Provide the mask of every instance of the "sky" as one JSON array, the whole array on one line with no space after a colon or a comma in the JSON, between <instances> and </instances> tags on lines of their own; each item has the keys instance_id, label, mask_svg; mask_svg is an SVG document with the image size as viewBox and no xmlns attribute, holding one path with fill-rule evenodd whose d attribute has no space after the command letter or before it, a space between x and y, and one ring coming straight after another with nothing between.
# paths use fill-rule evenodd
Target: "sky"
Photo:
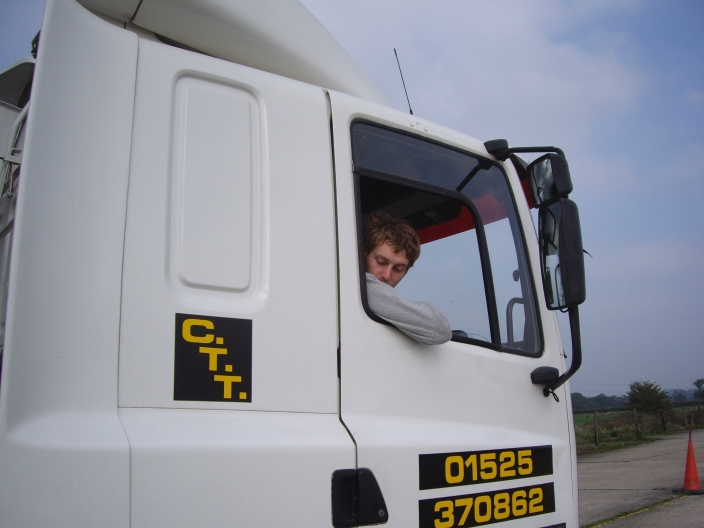
<instances>
[{"instance_id":1,"label":"sky","mask_svg":"<svg viewBox=\"0 0 704 528\"><path fill-rule=\"evenodd\" d=\"M690 389L704 374L704 178L704 2L675 0L414 0L302 0L304 4L341 43L399 111L408 109L393 51L397 49L414 114L483 140L506 138L511 146L556 145L566 152L575 189L570 196L579 206L586 255L587 301L580 308L584 364L570 382L572 393L624 395L633 380L652 380L667 389ZM43 0L0 0L0 70L29 54L31 41L41 24ZM568 326L562 336L569 353Z\"/></svg>"}]
</instances>

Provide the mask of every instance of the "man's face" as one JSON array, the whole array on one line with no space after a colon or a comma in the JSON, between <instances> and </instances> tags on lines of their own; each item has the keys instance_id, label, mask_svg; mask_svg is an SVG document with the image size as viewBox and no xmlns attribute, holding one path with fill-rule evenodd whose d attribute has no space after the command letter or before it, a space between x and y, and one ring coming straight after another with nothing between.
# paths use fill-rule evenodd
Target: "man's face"
<instances>
[{"instance_id":1,"label":"man's face","mask_svg":"<svg viewBox=\"0 0 704 528\"><path fill-rule=\"evenodd\" d=\"M366 271L377 277L380 281L388 284L394 288L403 278L408 270L409 261L405 251L397 251L395 247L387 242L377 246L369 253L365 256L366 264Z\"/></svg>"}]
</instances>

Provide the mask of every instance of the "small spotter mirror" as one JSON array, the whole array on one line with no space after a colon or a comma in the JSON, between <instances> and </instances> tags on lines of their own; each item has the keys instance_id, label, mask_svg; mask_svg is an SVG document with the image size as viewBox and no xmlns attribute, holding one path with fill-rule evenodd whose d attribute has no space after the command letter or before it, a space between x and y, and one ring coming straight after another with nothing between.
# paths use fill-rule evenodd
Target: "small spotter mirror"
<instances>
[{"instance_id":1,"label":"small spotter mirror","mask_svg":"<svg viewBox=\"0 0 704 528\"><path fill-rule=\"evenodd\" d=\"M572 192L573 188L568 165L565 157L555 153L551 153L540 157L531 163L527 169L528 178L534 203L538 207L559 198L564 198Z\"/></svg>"}]
</instances>

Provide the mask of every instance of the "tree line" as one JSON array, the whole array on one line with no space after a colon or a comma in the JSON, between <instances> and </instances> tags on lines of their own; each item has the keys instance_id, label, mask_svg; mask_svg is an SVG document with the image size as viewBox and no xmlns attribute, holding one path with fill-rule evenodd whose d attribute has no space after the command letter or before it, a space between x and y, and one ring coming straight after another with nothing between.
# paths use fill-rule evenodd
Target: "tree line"
<instances>
[{"instance_id":1,"label":"tree line","mask_svg":"<svg viewBox=\"0 0 704 528\"><path fill-rule=\"evenodd\" d=\"M608 396L601 394L595 397L586 397L579 393L572 393L572 410L601 409L619 407L624 407L630 409L635 409L641 412L656 412L669 409L672 403L670 395L656 383L645 380L638 380L630 383L628 393L624 396ZM696 380L693 384L695 388L694 399L704 401L704 378ZM676 398L677 402L682 398Z\"/></svg>"}]
</instances>

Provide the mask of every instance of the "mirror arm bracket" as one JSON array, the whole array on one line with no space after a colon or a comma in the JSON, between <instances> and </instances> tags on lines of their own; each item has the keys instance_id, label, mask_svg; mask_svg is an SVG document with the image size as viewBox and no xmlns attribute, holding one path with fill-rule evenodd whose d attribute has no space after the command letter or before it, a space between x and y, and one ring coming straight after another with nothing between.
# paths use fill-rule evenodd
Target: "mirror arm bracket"
<instances>
[{"instance_id":1,"label":"mirror arm bracket","mask_svg":"<svg viewBox=\"0 0 704 528\"><path fill-rule=\"evenodd\" d=\"M488 153L492 155L497 159L504 162L512 153L556 153L564 157L564 152L559 148L552 146L526 147L518 147L508 148L508 141L504 139L498 139L494 140L491 140L484 143Z\"/></svg>"},{"instance_id":2,"label":"mirror arm bracket","mask_svg":"<svg viewBox=\"0 0 704 528\"><path fill-rule=\"evenodd\" d=\"M551 380L544 381L543 395L546 397L552 394L556 401L560 401L554 391L563 384L573 375L574 375L581 366L582 361L581 338L578 305L569 306L569 316L572 345L572 353L573 357L569 369L561 375Z\"/></svg>"},{"instance_id":3,"label":"mirror arm bracket","mask_svg":"<svg viewBox=\"0 0 704 528\"><path fill-rule=\"evenodd\" d=\"M516 147L494 150L491 154L501 161L508 159L511 154L518 153L556 153L561 156L565 157L563 150L557 147L551 146L540 146L536 147Z\"/></svg>"},{"instance_id":4,"label":"mirror arm bracket","mask_svg":"<svg viewBox=\"0 0 704 528\"><path fill-rule=\"evenodd\" d=\"M563 150L557 147L551 146L541 146L537 147L520 147L508 148L506 151L506 158L515 153L556 153L563 157L565 157Z\"/></svg>"}]
</instances>

